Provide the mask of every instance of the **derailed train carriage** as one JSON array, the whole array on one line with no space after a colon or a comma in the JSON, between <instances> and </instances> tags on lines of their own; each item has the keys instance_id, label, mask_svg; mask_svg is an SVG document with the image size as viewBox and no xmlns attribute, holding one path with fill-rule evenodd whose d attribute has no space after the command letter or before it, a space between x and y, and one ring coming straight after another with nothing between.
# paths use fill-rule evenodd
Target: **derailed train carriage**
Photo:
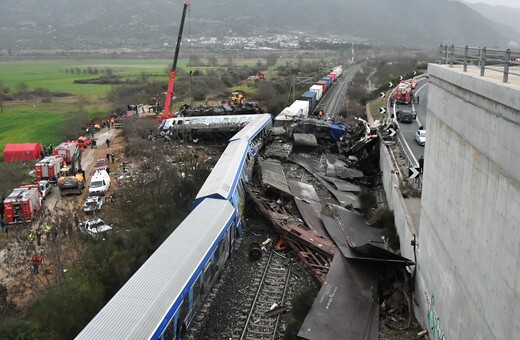
<instances>
[{"instance_id":1,"label":"derailed train carriage","mask_svg":"<svg viewBox=\"0 0 520 340\"><path fill-rule=\"evenodd\" d=\"M199 192L195 201L193 210L188 216L154 253L79 334L76 339L182 339L234 248L235 240L242 229L242 217L244 209L245 195L241 182L249 179L257 155L263 145L265 135L272 125L272 118L269 113L258 116L231 139L229 145Z\"/></svg>"}]
</instances>

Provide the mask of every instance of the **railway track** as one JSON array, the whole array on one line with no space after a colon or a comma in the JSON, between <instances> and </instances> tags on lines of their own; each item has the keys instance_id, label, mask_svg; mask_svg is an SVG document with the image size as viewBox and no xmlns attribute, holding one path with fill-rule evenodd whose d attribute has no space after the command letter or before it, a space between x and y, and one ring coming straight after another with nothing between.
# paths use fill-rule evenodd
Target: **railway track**
<instances>
[{"instance_id":1,"label":"railway track","mask_svg":"<svg viewBox=\"0 0 520 340\"><path fill-rule=\"evenodd\" d=\"M282 308L285 304L285 300L291 274L291 266L286 257L271 250L268 256L263 256L260 260L265 267L263 271L258 271L256 276L251 279L251 286L258 289L251 289L248 293L247 301L251 302L243 306L251 306L243 309L244 315L242 328L236 328L233 335L233 339L246 340L262 340L273 339L278 339L280 314L271 316L265 314L271 312L277 307Z\"/></svg>"}]
</instances>

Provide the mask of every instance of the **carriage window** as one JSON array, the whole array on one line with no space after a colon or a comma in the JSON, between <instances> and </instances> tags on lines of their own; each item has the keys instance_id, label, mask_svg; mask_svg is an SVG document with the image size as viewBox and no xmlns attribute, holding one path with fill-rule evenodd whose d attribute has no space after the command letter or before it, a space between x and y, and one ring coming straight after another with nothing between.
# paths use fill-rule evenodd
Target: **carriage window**
<instances>
[{"instance_id":1,"label":"carriage window","mask_svg":"<svg viewBox=\"0 0 520 340\"><path fill-rule=\"evenodd\" d=\"M178 309L177 311L172 318L169 323L162 335L162 339L165 340L175 340L176 338L176 329L175 325L177 317Z\"/></svg>"},{"instance_id":2,"label":"carriage window","mask_svg":"<svg viewBox=\"0 0 520 340\"><path fill-rule=\"evenodd\" d=\"M202 294L201 289L201 276L199 275L195 281L192 287L192 301L193 309L197 310L199 307L201 303L202 299L201 294Z\"/></svg>"},{"instance_id":3,"label":"carriage window","mask_svg":"<svg viewBox=\"0 0 520 340\"><path fill-rule=\"evenodd\" d=\"M212 266L212 262L210 260L206 265L204 269L203 276L204 282L208 283L211 282L212 276L212 272L210 267Z\"/></svg>"},{"instance_id":4,"label":"carriage window","mask_svg":"<svg viewBox=\"0 0 520 340\"><path fill-rule=\"evenodd\" d=\"M182 324L188 315L189 311L189 294L186 294L185 298L184 298L182 303L179 309L179 319L178 323L181 324Z\"/></svg>"}]
</instances>

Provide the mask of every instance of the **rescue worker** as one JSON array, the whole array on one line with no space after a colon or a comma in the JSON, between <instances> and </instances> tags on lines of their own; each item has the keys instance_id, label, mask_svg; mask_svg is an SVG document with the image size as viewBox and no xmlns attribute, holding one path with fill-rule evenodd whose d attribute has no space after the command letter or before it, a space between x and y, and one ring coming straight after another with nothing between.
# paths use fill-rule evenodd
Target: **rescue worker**
<instances>
[{"instance_id":1,"label":"rescue worker","mask_svg":"<svg viewBox=\"0 0 520 340\"><path fill-rule=\"evenodd\" d=\"M42 245L41 244L41 238L43 234L42 230L39 226L36 231L36 237L38 246Z\"/></svg>"},{"instance_id":2,"label":"rescue worker","mask_svg":"<svg viewBox=\"0 0 520 340\"><path fill-rule=\"evenodd\" d=\"M39 256L35 255L32 258L33 270L33 274L39 274L39 267L43 260L43 258Z\"/></svg>"},{"instance_id":3,"label":"rescue worker","mask_svg":"<svg viewBox=\"0 0 520 340\"><path fill-rule=\"evenodd\" d=\"M52 240L55 241L56 241L56 240L58 236L58 229L56 227L52 227L51 234L52 232Z\"/></svg>"},{"instance_id":4,"label":"rescue worker","mask_svg":"<svg viewBox=\"0 0 520 340\"><path fill-rule=\"evenodd\" d=\"M30 231L28 235L28 239L31 244L34 240L35 238L35 237L34 233L31 231Z\"/></svg>"},{"instance_id":5,"label":"rescue worker","mask_svg":"<svg viewBox=\"0 0 520 340\"><path fill-rule=\"evenodd\" d=\"M7 236L8 233L8 230L7 225L3 220L4 219L0 220L0 225L3 233L4 232L5 232Z\"/></svg>"},{"instance_id":6,"label":"rescue worker","mask_svg":"<svg viewBox=\"0 0 520 340\"><path fill-rule=\"evenodd\" d=\"M52 228L47 224L46 224L44 228L44 232L46 236L47 240L50 240Z\"/></svg>"}]
</instances>

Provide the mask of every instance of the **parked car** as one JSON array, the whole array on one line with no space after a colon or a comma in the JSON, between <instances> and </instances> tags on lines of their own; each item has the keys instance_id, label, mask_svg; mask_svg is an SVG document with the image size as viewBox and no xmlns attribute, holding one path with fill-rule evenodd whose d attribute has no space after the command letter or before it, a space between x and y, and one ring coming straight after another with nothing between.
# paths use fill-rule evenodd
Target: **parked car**
<instances>
[{"instance_id":1,"label":"parked car","mask_svg":"<svg viewBox=\"0 0 520 340\"><path fill-rule=\"evenodd\" d=\"M414 120L414 116L412 112L410 111L397 111L396 113L398 121L404 123L412 123Z\"/></svg>"},{"instance_id":2,"label":"parked car","mask_svg":"<svg viewBox=\"0 0 520 340\"><path fill-rule=\"evenodd\" d=\"M420 129L416 132L415 137L415 139L418 144L422 146L426 145L425 144L426 132L426 130Z\"/></svg>"},{"instance_id":3,"label":"parked car","mask_svg":"<svg viewBox=\"0 0 520 340\"><path fill-rule=\"evenodd\" d=\"M89 195L98 195L102 196L105 195L110 187L111 181L110 177L106 170L96 170L96 171L92 177L91 182L89 188Z\"/></svg>"},{"instance_id":4,"label":"parked car","mask_svg":"<svg viewBox=\"0 0 520 340\"><path fill-rule=\"evenodd\" d=\"M88 196L84 204L84 210L86 213L98 211L102 208L103 204L103 198L100 196Z\"/></svg>"},{"instance_id":5,"label":"parked car","mask_svg":"<svg viewBox=\"0 0 520 340\"><path fill-rule=\"evenodd\" d=\"M98 159L94 165L94 169L97 171L99 170L103 170L107 171L108 174L109 172L109 163L107 159L105 158L100 158L102 159Z\"/></svg>"},{"instance_id":6,"label":"parked car","mask_svg":"<svg viewBox=\"0 0 520 340\"><path fill-rule=\"evenodd\" d=\"M91 236L95 238L109 234L112 232L112 227L108 225L101 219L97 217L94 217L90 219L79 224L78 227L81 232Z\"/></svg>"},{"instance_id":7,"label":"parked car","mask_svg":"<svg viewBox=\"0 0 520 340\"><path fill-rule=\"evenodd\" d=\"M40 192L42 200L43 198L44 200L47 196L52 190L52 184L50 181L46 180L42 180L38 182L38 188Z\"/></svg>"}]
</instances>

